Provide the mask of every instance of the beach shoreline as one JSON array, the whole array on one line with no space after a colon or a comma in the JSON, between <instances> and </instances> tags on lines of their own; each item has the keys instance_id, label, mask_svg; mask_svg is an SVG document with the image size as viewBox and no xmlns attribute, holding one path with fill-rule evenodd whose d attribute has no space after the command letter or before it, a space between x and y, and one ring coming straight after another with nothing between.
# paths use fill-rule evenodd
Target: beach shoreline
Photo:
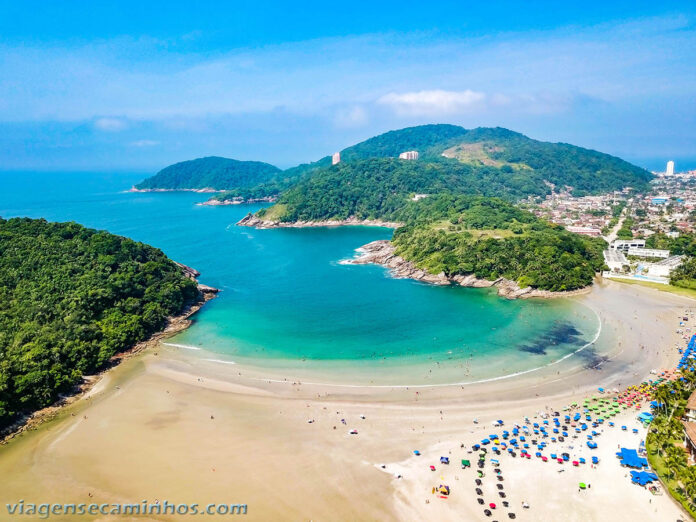
<instances>
[{"instance_id":1,"label":"beach shoreline","mask_svg":"<svg viewBox=\"0 0 696 522\"><path fill-rule=\"evenodd\" d=\"M25 431L35 429L45 422L54 418L67 406L89 395L105 376L122 362L134 357L147 349L157 347L162 340L175 335L190 327L192 323L191 317L195 314L209 301L215 298L219 290L203 284L198 284L200 300L188 305L180 314L168 317L166 324L162 330L154 333L146 339L135 344L129 348L112 356L107 366L95 374L82 376L82 381L69 393L63 395L53 404L24 416L6 428L0 431L0 445L6 444L11 440ZM200 274L194 269L177 263L188 277L194 279Z\"/></svg>"},{"instance_id":2,"label":"beach shoreline","mask_svg":"<svg viewBox=\"0 0 696 522\"><path fill-rule=\"evenodd\" d=\"M209 354L158 344L157 350L145 350L116 367L86 396L65 408L57 418L0 447L0 474L12 470L15 478L0 495L2 502L31 497L117 501L152 499L216 501L230 497L247 504L252 521L285 518L300 519L439 520L485 519L470 492L471 486L457 465L432 472L412 454L416 448L431 460L485 436L493 419L519 419L581 400L596 391L598 386L621 389L651 376L651 370L673 366L678 356L674 347L685 340L675 332L675 319L689 307L696 308L695 301L638 287L605 281L586 295L574 297L597 311L610 344L598 367L588 368L580 358L558 375L555 369L511 379L466 386L410 388L337 387L328 382L312 385L302 376L248 367L243 364L222 364L206 360ZM570 471L561 476L516 460L506 466L507 485L533 505L528 514L517 510L519 520L562 519L568 508L581 514L584 520L632 520L644 512L649 501L619 473L617 464L606 461L607 478L592 472L594 502L571 496L575 474L591 471ZM445 502L429 494L434 481L452 485L454 495ZM649 507L674 520L675 509L665 495ZM616 507L608 509L602 486L608 480L616 482L610 491ZM605 434L602 443L609 455L620 432ZM535 490L527 486L530 472L535 475ZM545 507L542 494L546 488L552 501ZM267 502L268 491L274 491L274 502ZM206 486L191 489L191 483Z\"/></svg>"}]
</instances>

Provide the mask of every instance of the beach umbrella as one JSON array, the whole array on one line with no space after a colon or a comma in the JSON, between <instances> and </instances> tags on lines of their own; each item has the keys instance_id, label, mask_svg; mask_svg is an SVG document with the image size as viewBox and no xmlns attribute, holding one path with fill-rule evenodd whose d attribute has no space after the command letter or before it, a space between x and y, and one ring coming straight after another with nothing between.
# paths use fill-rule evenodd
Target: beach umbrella
<instances>
[{"instance_id":1,"label":"beach umbrella","mask_svg":"<svg viewBox=\"0 0 696 522\"><path fill-rule=\"evenodd\" d=\"M582 482L579 483L579 488L584 490L585 488L586 490L586 484Z\"/></svg>"},{"instance_id":2,"label":"beach umbrella","mask_svg":"<svg viewBox=\"0 0 696 522\"><path fill-rule=\"evenodd\" d=\"M494 503L489 503L489 507L492 509L495 509L496 508L496 504Z\"/></svg>"}]
</instances>

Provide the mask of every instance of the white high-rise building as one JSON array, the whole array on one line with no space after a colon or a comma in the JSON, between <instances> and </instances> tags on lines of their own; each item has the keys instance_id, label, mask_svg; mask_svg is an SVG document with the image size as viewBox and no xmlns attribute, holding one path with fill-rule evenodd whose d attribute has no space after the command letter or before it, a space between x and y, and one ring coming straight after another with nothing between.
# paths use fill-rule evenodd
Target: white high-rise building
<instances>
[{"instance_id":1,"label":"white high-rise building","mask_svg":"<svg viewBox=\"0 0 696 522\"><path fill-rule=\"evenodd\" d=\"M674 175L674 161L671 160L667 162L666 171L665 175L667 176L671 176Z\"/></svg>"},{"instance_id":2,"label":"white high-rise building","mask_svg":"<svg viewBox=\"0 0 696 522\"><path fill-rule=\"evenodd\" d=\"M335 152L332 156L332 165L336 165L336 164L340 163L341 158L340 157L340 152Z\"/></svg>"},{"instance_id":3,"label":"white high-rise building","mask_svg":"<svg viewBox=\"0 0 696 522\"><path fill-rule=\"evenodd\" d=\"M400 154L399 153L399 157L400 159L413 160L418 160L420 154L416 151L407 151Z\"/></svg>"}]
</instances>

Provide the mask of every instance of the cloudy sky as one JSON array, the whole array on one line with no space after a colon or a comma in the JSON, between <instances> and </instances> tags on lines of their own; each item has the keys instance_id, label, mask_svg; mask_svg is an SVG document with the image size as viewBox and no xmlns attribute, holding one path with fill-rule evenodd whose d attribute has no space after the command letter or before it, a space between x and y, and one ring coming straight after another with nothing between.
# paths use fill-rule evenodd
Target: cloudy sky
<instances>
[{"instance_id":1,"label":"cloudy sky","mask_svg":"<svg viewBox=\"0 0 696 522\"><path fill-rule=\"evenodd\" d=\"M205 6L179 2L115 2L110 6L94 6L100 2L0 2L0 170L24 169L153 171L176 161L208 155L264 160L284 168L314 159L386 130L423 123L444 122L470 126L504 126L542 140L569 142L619 155L651 169L672 158L683 168L696 168L696 4L689 2L570 2L561 10L558 2L292 2L205 2Z\"/></svg>"}]
</instances>

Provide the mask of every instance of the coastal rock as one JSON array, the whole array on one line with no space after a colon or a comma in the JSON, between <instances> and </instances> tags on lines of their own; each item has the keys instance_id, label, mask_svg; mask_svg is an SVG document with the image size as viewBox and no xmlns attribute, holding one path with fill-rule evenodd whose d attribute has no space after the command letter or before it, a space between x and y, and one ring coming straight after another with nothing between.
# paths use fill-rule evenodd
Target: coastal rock
<instances>
[{"instance_id":1,"label":"coastal rock","mask_svg":"<svg viewBox=\"0 0 696 522\"><path fill-rule=\"evenodd\" d=\"M212 193L221 192L221 190L215 189L210 187L200 188L181 188L175 189L159 188L139 189L134 186L127 192L137 192L141 193L154 192L184 192L207 193Z\"/></svg>"},{"instance_id":2,"label":"coastal rock","mask_svg":"<svg viewBox=\"0 0 696 522\"><path fill-rule=\"evenodd\" d=\"M510 299L539 297L543 298L564 297L586 293L589 288L565 292L553 292L535 289L530 287L522 288L514 281L502 278L493 281L477 278L474 274L447 276L444 272L433 274L419 268L413 263L395 254L395 246L388 240L379 240L366 244L358 250L360 255L345 262L349 264L378 264L390 269L392 276L398 278L408 278L432 284L441 285L456 284L466 287L482 288L495 287L499 296Z\"/></svg>"},{"instance_id":3,"label":"coastal rock","mask_svg":"<svg viewBox=\"0 0 696 522\"><path fill-rule=\"evenodd\" d=\"M198 283L197 278L201 275L198 271L181 263L175 262L182 270L185 276L190 279L197 283L197 288L204 302L211 299L219 292L219 289L206 285Z\"/></svg>"},{"instance_id":4,"label":"coastal rock","mask_svg":"<svg viewBox=\"0 0 696 522\"><path fill-rule=\"evenodd\" d=\"M237 198L222 200L214 199L210 199L204 202L198 203L196 205L203 206L217 206L236 205L243 204L266 203L271 203L275 202L277 198L274 196L268 196L270 197L256 198L250 198L246 199L242 198Z\"/></svg>"},{"instance_id":5,"label":"coastal rock","mask_svg":"<svg viewBox=\"0 0 696 522\"><path fill-rule=\"evenodd\" d=\"M264 220L253 214L250 213L237 223L238 226L244 226L262 229L277 228L298 228L321 227L354 226L375 226L393 228L397 228L404 225L398 222L391 222L379 220L363 220L353 217L342 220L305 221L287 222Z\"/></svg>"},{"instance_id":6,"label":"coastal rock","mask_svg":"<svg viewBox=\"0 0 696 522\"><path fill-rule=\"evenodd\" d=\"M219 289L206 285L202 284L198 284L197 288L198 288L199 292L204 295L217 294L219 291Z\"/></svg>"},{"instance_id":7,"label":"coastal rock","mask_svg":"<svg viewBox=\"0 0 696 522\"><path fill-rule=\"evenodd\" d=\"M200 272L192 268L180 263L176 262L174 263L181 268L184 274L184 275L190 279L195 280L200 276Z\"/></svg>"}]
</instances>

